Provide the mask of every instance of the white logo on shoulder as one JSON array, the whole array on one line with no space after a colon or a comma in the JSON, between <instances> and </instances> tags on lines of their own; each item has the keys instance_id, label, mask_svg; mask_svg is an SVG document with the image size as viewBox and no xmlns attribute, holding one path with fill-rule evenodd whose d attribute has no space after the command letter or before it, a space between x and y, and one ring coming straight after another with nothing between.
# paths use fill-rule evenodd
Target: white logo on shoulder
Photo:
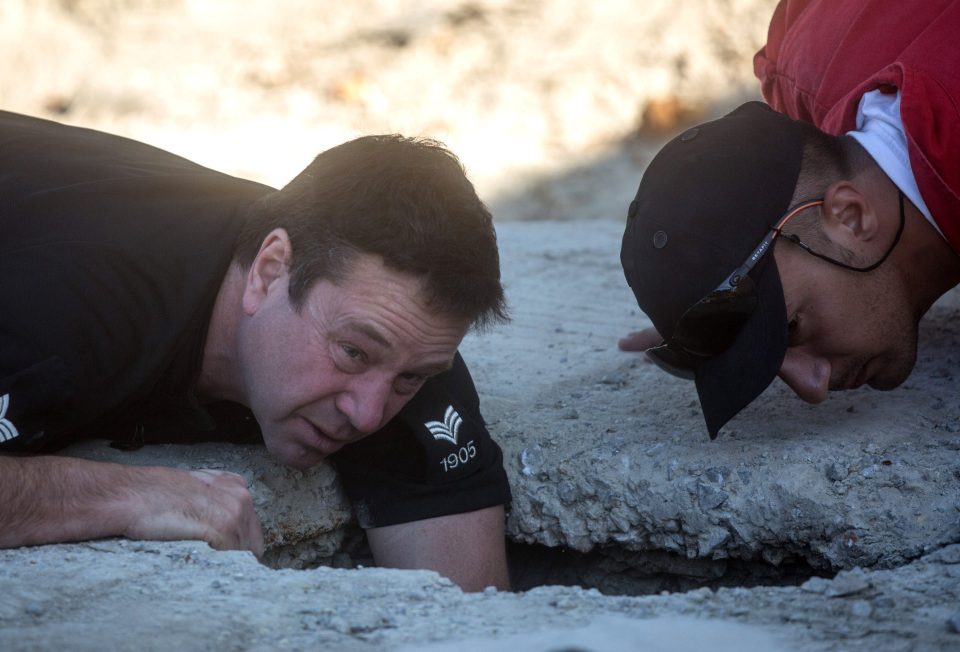
<instances>
[{"instance_id":1,"label":"white logo on shoulder","mask_svg":"<svg viewBox=\"0 0 960 652\"><path fill-rule=\"evenodd\" d=\"M426 422L424 425L437 440L443 439L448 441L452 444L456 445L459 430L463 420L451 404L446 410L443 422L435 421Z\"/></svg>"},{"instance_id":2,"label":"white logo on shoulder","mask_svg":"<svg viewBox=\"0 0 960 652\"><path fill-rule=\"evenodd\" d=\"M5 418L9 405L10 394L5 394L0 399L0 443L13 439L19 436L19 432L12 422Z\"/></svg>"}]
</instances>

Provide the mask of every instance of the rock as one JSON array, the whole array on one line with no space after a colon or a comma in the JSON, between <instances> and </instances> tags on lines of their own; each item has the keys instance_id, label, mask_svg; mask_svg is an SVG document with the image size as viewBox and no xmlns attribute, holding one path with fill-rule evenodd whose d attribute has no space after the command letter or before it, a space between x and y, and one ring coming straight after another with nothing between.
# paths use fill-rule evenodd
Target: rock
<instances>
[{"instance_id":1,"label":"rock","mask_svg":"<svg viewBox=\"0 0 960 652\"><path fill-rule=\"evenodd\" d=\"M700 506L703 510L711 510L717 508L725 502L729 495L728 493L708 484L697 482L696 488L698 499Z\"/></svg>"},{"instance_id":2,"label":"rock","mask_svg":"<svg viewBox=\"0 0 960 652\"><path fill-rule=\"evenodd\" d=\"M950 616L950 617L947 621L947 626L949 631L955 634L960 634L960 611L958 611Z\"/></svg>"},{"instance_id":3,"label":"rock","mask_svg":"<svg viewBox=\"0 0 960 652\"><path fill-rule=\"evenodd\" d=\"M835 463L829 463L826 469L826 477L833 482L837 482L841 481L847 477L847 472L845 468Z\"/></svg>"},{"instance_id":4,"label":"rock","mask_svg":"<svg viewBox=\"0 0 960 652\"><path fill-rule=\"evenodd\" d=\"M807 592L821 594L825 594L830 586L830 581L821 577L812 577L801 585L801 589Z\"/></svg>"},{"instance_id":5,"label":"rock","mask_svg":"<svg viewBox=\"0 0 960 652\"><path fill-rule=\"evenodd\" d=\"M32 600L28 600L23 607L23 612L27 615L36 618L38 618L44 615L46 611L42 603Z\"/></svg>"},{"instance_id":6,"label":"rock","mask_svg":"<svg viewBox=\"0 0 960 652\"><path fill-rule=\"evenodd\" d=\"M873 609L869 602L862 600L857 600L850 604L850 612L853 617L858 618L868 618L871 616Z\"/></svg>"},{"instance_id":7,"label":"rock","mask_svg":"<svg viewBox=\"0 0 960 652\"><path fill-rule=\"evenodd\" d=\"M826 591L827 597L841 597L856 594L866 590L871 586L869 580L863 571L857 567L851 570L839 573L830 584Z\"/></svg>"},{"instance_id":8,"label":"rock","mask_svg":"<svg viewBox=\"0 0 960 652\"><path fill-rule=\"evenodd\" d=\"M729 538L730 534L726 529L717 527L698 537L698 548L700 557L706 557L716 550Z\"/></svg>"},{"instance_id":9,"label":"rock","mask_svg":"<svg viewBox=\"0 0 960 652\"><path fill-rule=\"evenodd\" d=\"M855 574L872 589L846 599L847 588L826 591L839 597L829 600L807 586L702 589L637 597L609 596L576 587L544 586L522 593L485 591L467 595L433 572L368 569L274 570L260 564L249 553L216 551L192 542L146 542L138 551L118 540L102 540L94 546L71 544L0 550L0 649L16 652L37 649L121 650L132 646L182 650L235 649L327 649L354 652L406 649L476 649L559 650L566 646L599 651L643 648L647 650L771 650L872 652L889 649L947 650L956 645L957 608L950 597L960 583L960 565L944 563L933 555L892 570L861 571ZM7 602L22 605L17 611L4 608ZM824 580L830 586L845 579Z\"/></svg>"},{"instance_id":10,"label":"rock","mask_svg":"<svg viewBox=\"0 0 960 652\"><path fill-rule=\"evenodd\" d=\"M520 453L521 473L526 476L531 477L538 474L542 466L544 460L543 451L539 444L534 445L523 449Z\"/></svg>"},{"instance_id":11,"label":"rock","mask_svg":"<svg viewBox=\"0 0 960 652\"><path fill-rule=\"evenodd\" d=\"M704 476L711 482L722 488L725 482L731 475L730 470L724 467L710 467L704 472Z\"/></svg>"}]
</instances>

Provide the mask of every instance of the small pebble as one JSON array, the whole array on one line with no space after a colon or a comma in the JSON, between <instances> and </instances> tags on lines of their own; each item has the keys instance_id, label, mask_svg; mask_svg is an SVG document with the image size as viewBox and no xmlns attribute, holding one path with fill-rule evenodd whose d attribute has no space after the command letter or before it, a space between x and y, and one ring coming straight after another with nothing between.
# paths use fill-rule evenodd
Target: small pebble
<instances>
[{"instance_id":1,"label":"small pebble","mask_svg":"<svg viewBox=\"0 0 960 652\"><path fill-rule=\"evenodd\" d=\"M825 473L828 479L834 482L841 481L846 478L846 470L837 464L836 463L832 463L827 466Z\"/></svg>"},{"instance_id":2,"label":"small pebble","mask_svg":"<svg viewBox=\"0 0 960 652\"><path fill-rule=\"evenodd\" d=\"M521 470L522 474L530 478L537 473L544 461L542 449L538 443L524 449L520 452Z\"/></svg>"},{"instance_id":3,"label":"small pebble","mask_svg":"<svg viewBox=\"0 0 960 652\"><path fill-rule=\"evenodd\" d=\"M869 602L862 600L856 600L851 604L850 609L851 615L858 618L868 618L871 616L873 609Z\"/></svg>"},{"instance_id":4,"label":"small pebble","mask_svg":"<svg viewBox=\"0 0 960 652\"><path fill-rule=\"evenodd\" d=\"M960 611L953 614L947 621L948 630L953 633L960 634Z\"/></svg>"},{"instance_id":5,"label":"small pebble","mask_svg":"<svg viewBox=\"0 0 960 652\"><path fill-rule=\"evenodd\" d=\"M711 485L705 484L698 481L696 485L696 489L699 502L701 509L705 511L711 510L717 508L725 502L729 495L728 493L716 488Z\"/></svg>"},{"instance_id":6,"label":"small pebble","mask_svg":"<svg viewBox=\"0 0 960 652\"><path fill-rule=\"evenodd\" d=\"M826 592L829 597L841 597L855 594L870 588L871 584L861 569L855 567L848 571L844 571L838 574L830 584Z\"/></svg>"},{"instance_id":7,"label":"small pebble","mask_svg":"<svg viewBox=\"0 0 960 652\"><path fill-rule=\"evenodd\" d=\"M729 469L722 467L712 467L705 470L705 475L708 480L715 483L721 487L724 485L725 481L730 475Z\"/></svg>"},{"instance_id":8,"label":"small pebble","mask_svg":"<svg viewBox=\"0 0 960 652\"><path fill-rule=\"evenodd\" d=\"M829 580L821 577L812 577L800 586L801 590L812 593L822 594L826 592L829 586Z\"/></svg>"},{"instance_id":9,"label":"small pebble","mask_svg":"<svg viewBox=\"0 0 960 652\"><path fill-rule=\"evenodd\" d=\"M28 601L24 606L24 610L27 615L34 617L40 617L44 615L45 611L43 604L37 601Z\"/></svg>"}]
</instances>

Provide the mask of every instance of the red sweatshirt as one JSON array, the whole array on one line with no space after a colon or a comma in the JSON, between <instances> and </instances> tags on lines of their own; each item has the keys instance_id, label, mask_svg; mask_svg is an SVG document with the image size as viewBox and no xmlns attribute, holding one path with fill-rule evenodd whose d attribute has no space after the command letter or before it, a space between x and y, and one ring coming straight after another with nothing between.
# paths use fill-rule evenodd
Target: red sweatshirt
<instances>
[{"instance_id":1,"label":"red sweatshirt","mask_svg":"<svg viewBox=\"0 0 960 652\"><path fill-rule=\"evenodd\" d=\"M924 0L916 2L899 2L888 0L781 0L773 15L766 44L754 57L754 67L767 102L775 109L794 118L810 121L822 130L837 135L854 130L858 104L863 93L888 86L897 87L901 96L901 117L907 137L911 166L921 193L936 222L954 250L960 252L960 0Z\"/></svg>"}]
</instances>

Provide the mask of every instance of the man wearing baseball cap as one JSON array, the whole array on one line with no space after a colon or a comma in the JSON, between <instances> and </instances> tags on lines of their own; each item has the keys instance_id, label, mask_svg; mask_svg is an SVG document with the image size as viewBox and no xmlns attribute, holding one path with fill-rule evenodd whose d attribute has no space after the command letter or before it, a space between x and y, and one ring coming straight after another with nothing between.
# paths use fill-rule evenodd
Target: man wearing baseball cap
<instances>
[{"instance_id":1,"label":"man wearing baseball cap","mask_svg":"<svg viewBox=\"0 0 960 652\"><path fill-rule=\"evenodd\" d=\"M752 101L721 118L690 129L667 144L651 162L629 209L621 256L626 279L655 328L631 334L619 344L624 350L645 350L652 360L673 374L694 379L711 438L779 375L804 401L819 402L831 391L868 385L889 390L906 380L916 360L918 321L937 298L960 281L960 54L952 41L960 30L960 0L940 0L909 6L875 0L841 3L818 0L784 0L775 10L766 46L755 56L755 68L770 106Z\"/></svg>"}]
</instances>

